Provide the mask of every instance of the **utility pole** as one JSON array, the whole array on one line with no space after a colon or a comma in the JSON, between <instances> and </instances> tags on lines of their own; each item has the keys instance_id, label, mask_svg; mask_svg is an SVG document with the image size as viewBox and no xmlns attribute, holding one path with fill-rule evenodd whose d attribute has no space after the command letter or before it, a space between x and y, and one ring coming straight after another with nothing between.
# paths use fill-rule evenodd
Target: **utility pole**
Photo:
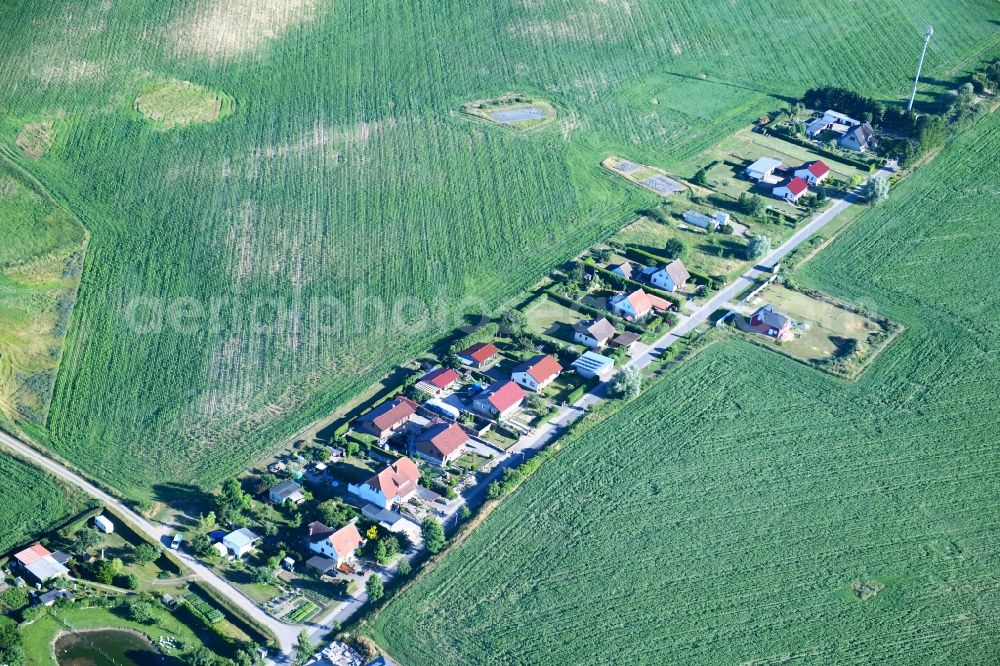
<instances>
[{"instance_id":1,"label":"utility pole","mask_svg":"<svg viewBox=\"0 0 1000 666\"><path fill-rule=\"evenodd\" d=\"M919 61L917 71L907 109L908 112L912 111L912 108L923 64L925 57L928 44L933 34L933 29L930 25L926 31L921 55Z\"/></svg>"}]
</instances>

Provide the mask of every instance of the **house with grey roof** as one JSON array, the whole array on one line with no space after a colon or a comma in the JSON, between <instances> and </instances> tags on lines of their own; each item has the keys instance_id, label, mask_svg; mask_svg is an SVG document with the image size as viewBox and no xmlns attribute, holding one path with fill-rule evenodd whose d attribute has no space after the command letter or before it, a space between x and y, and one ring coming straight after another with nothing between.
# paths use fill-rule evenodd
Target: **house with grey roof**
<instances>
[{"instance_id":1,"label":"house with grey roof","mask_svg":"<svg viewBox=\"0 0 1000 666\"><path fill-rule=\"evenodd\" d=\"M776 310L771 304L766 304L753 313L749 321L749 327L754 331L762 335L779 340L785 339L789 335L792 322L790 318Z\"/></svg>"},{"instance_id":2,"label":"house with grey roof","mask_svg":"<svg viewBox=\"0 0 1000 666\"><path fill-rule=\"evenodd\" d=\"M578 322L574 326L574 341L583 345L591 349L600 349L606 346L611 338L615 335L616 331L613 325L605 318L593 319Z\"/></svg>"},{"instance_id":3,"label":"house with grey roof","mask_svg":"<svg viewBox=\"0 0 1000 666\"><path fill-rule=\"evenodd\" d=\"M677 259L654 273L650 278L650 283L655 286L665 291L672 292L682 289L691 276L681 260Z\"/></svg>"},{"instance_id":4,"label":"house with grey roof","mask_svg":"<svg viewBox=\"0 0 1000 666\"><path fill-rule=\"evenodd\" d=\"M272 503L277 504L281 504L288 502L295 504L300 504L305 500L305 496L302 490L302 486L294 480L285 480L272 488L269 492L269 498Z\"/></svg>"},{"instance_id":5,"label":"house with grey roof","mask_svg":"<svg viewBox=\"0 0 1000 666\"><path fill-rule=\"evenodd\" d=\"M860 152L876 148L878 144L876 140L872 126L868 123L862 123L853 127L843 134L837 143L845 149Z\"/></svg>"}]
</instances>

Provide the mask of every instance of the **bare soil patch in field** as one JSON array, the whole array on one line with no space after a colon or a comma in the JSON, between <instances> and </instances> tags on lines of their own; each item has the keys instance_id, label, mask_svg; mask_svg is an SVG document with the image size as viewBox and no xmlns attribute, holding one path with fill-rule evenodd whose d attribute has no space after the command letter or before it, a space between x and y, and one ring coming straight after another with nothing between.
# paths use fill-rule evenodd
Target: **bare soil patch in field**
<instances>
[{"instance_id":1,"label":"bare soil patch in field","mask_svg":"<svg viewBox=\"0 0 1000 666\"><path fill-rule=\"evenodd\" d=\"M204 57L211 60L235 58L257 52L268 42L283 35L289 29L313 19L318 0L213 0L202 4L197 14L175 24L170 32L170 38L179 54Z\"/></svg>"},{"instance_id":2,"label":"bare soil patch in field","mask_svg":"<svg viewBox=\"0 0 1000 666\"><path fill-rule=\"evenodd\" d=\"M55 139L56 133L55 120L46 119L27 123L21 128L16 139L16 144L23 155L32 159L38 159L47 153L51 148Z\"/></svg>"},{"instance_id":3,"label":"bare soil patch in field","mask_svg":"<svg viewBox=\"0 0 1000 666\"><path fill-rule=\"evenodd\" d=\"M133 108L149 120L166 128L181 127L197 123L206 123L215 121L231 112L233 105L232 99L226 95L218 93L188 81L171 80L159 84L140 94L134 101Z\"/></svg>"}]
</instances>

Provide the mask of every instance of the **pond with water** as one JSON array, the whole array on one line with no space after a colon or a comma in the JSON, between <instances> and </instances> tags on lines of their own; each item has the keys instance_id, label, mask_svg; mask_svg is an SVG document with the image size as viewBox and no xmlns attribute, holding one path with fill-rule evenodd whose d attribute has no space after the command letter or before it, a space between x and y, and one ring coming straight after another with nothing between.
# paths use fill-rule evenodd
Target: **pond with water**
<instances>
[{"instance_id":1,"label":"pond with water","mask_svg":"<svg viewBox=\"0 0 1000 666\"><path fill-rule=\"evenodd\" d=\"M55 657L59 666L142 666L164 663L161 656L152 644L142 636L132 632L108 629L75 634L69 633L58 638L55 644Z\"/></svg>"}]
</instances>

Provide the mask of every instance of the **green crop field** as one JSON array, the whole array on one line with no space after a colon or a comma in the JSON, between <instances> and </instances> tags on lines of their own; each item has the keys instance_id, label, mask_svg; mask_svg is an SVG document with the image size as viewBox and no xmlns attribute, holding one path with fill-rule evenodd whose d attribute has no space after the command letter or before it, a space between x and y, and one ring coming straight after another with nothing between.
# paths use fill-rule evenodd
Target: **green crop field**
<instances>
[{"instance_id":1,"label":"green crop field","mask_svg":"<svg viewBox=\"0 0 1000 666\"><path fill-rule=\"evenodd\" d=\"M0 6L0 149L26 168L85 224L91 234L83 284L43 438L56 452L127 495L165 497L190 485L209 486L248 463L462 321L460 313L503 304L554 266L624 224L658 198L600 171L599 159L614 153L669 169L721 140L736 128L813 85L837 82L889 100L905 96L923 25L935 25L922 102L998 42L993 4L984 1L883 3L819 0L788 3L757 1L713 6L694 0L555 0L497 3L459 1L187 0L164 3L13 0ZM490 125L461 113L462 104L510 91L545 99L558 109L555 122L530 134ZM167 80L186 94L154 95L150 122L133 108L137 99ZM192 91L208 91L222 101L224 117L208 123L217 105ZM425 318L415 300L430 304Z\"/></svg>"},{"instance_id":2,"label":"green crop field","mask_svg":"<svg viewBox=\"0 0 1000 666\"><path fill-rule=\"evenodd\" d=\"M0 319L0 421L21 421L37 425L45 422L82 269L85 231L67 211L38 190L38 186L0 156Z\"/></svg>"},{"instance_id":3,"label":"green crop field","mask_svg":"<svg viewBox=\"0 0 1000 666\"><path fill-rule=\"evenodd\" d=\"M0 453L0 513L0 553L36 538L60 520L85 508L85 499L82 495L65 489L50 477L35 468L5 454Z\"/></svg>"},{"instance_id":4,"label":"green crop field","mask_svg":"<svg viewBox=\"0 0 1000 666\"><path fill-rule=\"evenodd\" d=\"M803 279L813 286L857 301L910 327L856 383L840 381L749 344L726 340L695 357L623 410L573 441L488 518L462 545L388 607L374 622L374 637L404 664L927 664L985 664L1000 661L1000 447L996 398L1000 391L1000 334L995 272L1000 252L992 211L996 204L996 166L1000 157L1000 117L994 113L957 140L935 162L900 185L888 203L868 213L807 266Z\"/></svg>"}]
</instances>

